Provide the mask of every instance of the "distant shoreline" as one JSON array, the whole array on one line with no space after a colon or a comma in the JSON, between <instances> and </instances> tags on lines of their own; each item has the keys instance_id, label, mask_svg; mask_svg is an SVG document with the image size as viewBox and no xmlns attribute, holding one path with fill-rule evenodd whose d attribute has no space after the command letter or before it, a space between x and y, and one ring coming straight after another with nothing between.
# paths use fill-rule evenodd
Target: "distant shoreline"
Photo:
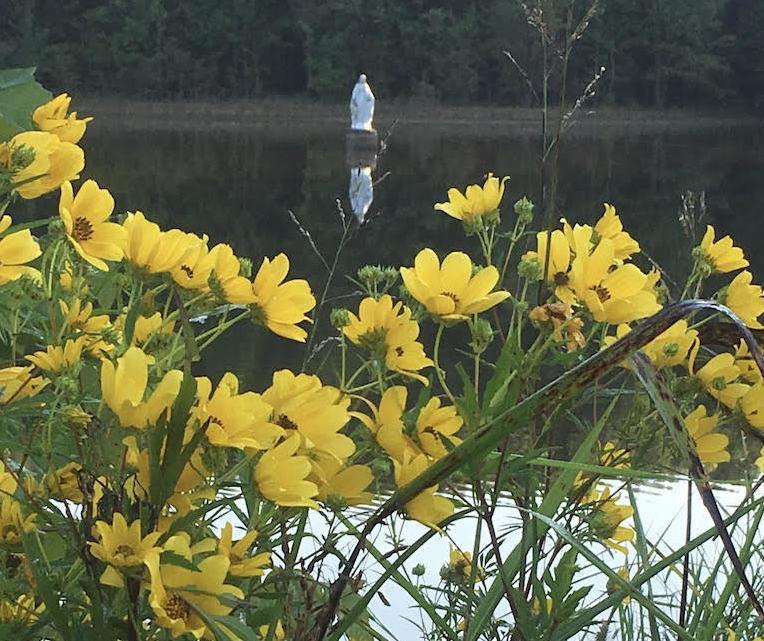
<instances>
[{"instance_id":1,"label":"distant shoreline","mask_svg":"<svg viewBox=\"0 0 764 641\"><path fill-rule=\"evenodd\" d=\"M207 100L155 101L124 100L112 98L75 98L77 111L82 115L94 115L99 129L195 130L200 128L228 130L284 127L311 130L331 125L341 128L348 123L348 108L346 104L333 104L298 98L274 98L246 100L214 101ZM437 129L494 130L499 126L531 134L537 132L540 126L540 110L536 108L489 106L448 106L410 101L378 103L374 122L381 134L395 122L397 127ZM728 128L742 126L754 126L764 123L761 119L748 114L719 111L693 111L677 109L658 110L615 107L586 108L576 113L574 130L590 132L603 127L625 127L636 130Z\"/></svg>"}]
</instances>

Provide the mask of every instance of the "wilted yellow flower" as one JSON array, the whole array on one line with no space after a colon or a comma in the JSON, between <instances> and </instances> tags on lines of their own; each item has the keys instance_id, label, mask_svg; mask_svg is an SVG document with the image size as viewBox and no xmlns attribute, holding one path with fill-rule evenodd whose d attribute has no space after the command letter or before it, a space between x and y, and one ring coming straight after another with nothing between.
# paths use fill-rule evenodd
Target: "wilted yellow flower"
<instances>
[{"instance_id":1,"label":"wilted yellow flower","mask_svg":"<svg viewBox=\"0 0 764 641\"><path fill-rule=\"evenodd\" d=\"M276 447L265 452L257 463L254 474L254 479L262 495L267 499L279 505L286 506L292 506L319 507L314 499L318 493L318 488L315 483L306 480L312 469L310 458L296 454L301 442L299 434L294 433Z\"/></svg>"},{"instance_id":2,"label":"wilted yellow flower","mask_svg":"<svg viewBox=\"0 0 764 641\"><path fill-rule=\"evenodd\" d=\"M764 311L764 298L761 285L751 285L752 275L750 271L743 271L738 274L729 285L724 300L725 305L731 309L748 327L756 329L764 329L764 325L759 322L758 318Z\"/></svg>"},{"instance_id":3,"label":"wilted yellow flower","mask_svg":"<svg viewBox=\"0 0 764 641\"><path fill-rule=\"evenodd\" d=\"M313 473L310 478L318 487L319 491L317 497L320 501L324 501L339 498L348 505L370 504L372 499L372 494L366 490L373 480L373 473L367 465L345 465L335 457L325 454L318 454L313 459Z\"/></svg>"},{"instance_id":4,"label":"wilted yellow flower","mask_svg":"<svg viewBox=\"0 0 764 641\"><path fill-rule=\"evenodd\" d=\"M583 320L574 316L573 309L565 302L554 302L533 308L529 313L529 318L534 322L551 324L552 330L552 337L559 342L565 341L568 352L573 352L585 346L586 339L582 331L583 327Z\"/></svg>"},{"instance_id":5,"label":"wilted yellow flower","mask_svg":"<svg viewBox=\"0 0 764 641\"><path fill-rule=\"evenodd\" d=\"M108 190L99 188L95 180L87 180L80 188L76 196L74 196L71 183L67 181L62 184L59 205L59 213L64 225L67 237L78 254L85 260L98 269L108 272L108 266L104 260L117 261L123 259L126 240L126 232L119 224L108 221L114 208L114 200Z\"/></svg>"},{"instance_id":6,"label":"wilted yellow flower","mask_svg":"<svg viewBox=\"0 0 764 641\"><path fill-rule=\"evenodd\" d=\"M307 280L299 279L285 281L289 268L289 258L282 253L272 259L264 258L251 286L254 297L253 306L256 316L266 327L279 336L297 341L304 342L308 334L298 324L304 321L313 322L305 315L315 307L316 302Z\"/></svg>"},{"instance_id":7,"label":"wilted yellow flower","mask_svg":"<svg viewBox=\"0 0 764 641\"><path fill-rule=\"evenodd\" d=\"M2 235L12 224L11 216L5 215L0 217L0 286L24 276L39 281L41 277L39 270L26 265L41 255L41 250L39 244L28 229L15 232L6 235Z\"/></svg>"},{"instance_id":8,"label":"wilted yellow flower","mask_svg":"<svg viewBox=\"0 0 764 641\"><path fill-rule=\"evenodd\" d=\"M553 230L550 235L547 231L537 232L537 250L528 252L523 256L523 260L537 262L539 271L539 278L543 278L543 274L547 259L547 248L548 240L551 250L549 256L549 263L547 267L547 281L555 286L555 297L571 306L576 300L574 292L570 287L571 248L568 240L561 230Z\"/></svg>"},{"instance_id":9,"label":"wilted yellow flower","mask_svg":"<svg viewBox=\"0 0 764 641\"><path fill-rule=\"evenodd\" d=\"M716 431L720 418L719 414L708 415L704 405L700 405L684 419L684 425L693 441L698 455L702 463L710 465L709 469L713 469L719 462L726 462L730 460L730 455L726 448L730 442L727 436Z\"/></svg>"},{"instance_id":10,"label":"wilted yellow flower","mask_svg":"<svg viewBox=\"0 0 764 641\"><path fill-rule=\"evenodd\" d=\"M501 290L491 292L498 282L499 274L495 267L491 266L481 269L473 276L473 265L469 257L461 252L452 252L443 260L442 267L436 253L428 248L419 252L415 259L414 268L400 268L404 283L413 297L425 306L430 313L446 321L458 321L466 319L470 315L480 313L496 305L510 296L508 292Z\"/></svg>"},{"instance_id":11,"label":"wilted yellow flower","mask_svg":"<svg viewBox=\"0 0 764 641\"><path fill-rule=\"evenodd\" d=\"M415 372L433 365L432 361L425 356L423 345L416 340L419 335L419 324L411 318L411 311L399 301L393 305L392 298L386 294L376 300L370 296L360 302L358 314L349 313L350 322L341 330L350 341L367 349L375 356L384 361L388 369L414 378L426 384L428 380Z\"/></svg>"},{"instance_id":12,"label":"wilted yellow flower","mask_svg":"<svg viewBox=\"0 0 764 641\"><path fill-rule=\"evenodd\" d=\"M589 523L595 535L608 546L625 554L628 552L625 543L634 539L634 531L630 528L622 525L622 522L633 515L633 507L625 505L620 505L616 502L618 497L612 496L609 488L605 487L599 492L595 489L584 499L584 503L596 503L595 508L589 518Z\"/></svg>"},{"instance_id":13,"label":"wilted yellow flower","mask_svg":"<svg viewBox=\"0 0 764 641\"><path fill-rule=\"evenodd\" d=\"M62 142L77 143L83 137L88 122L93 121L92 117L77 119L77 112L68 113L71 101L67 93L63 93L35 109L32 115L33 121L39 130L49 132L56 135Z\"/></svg>"},{"instance_id":14,"label":"wilted yellow flower","mask_svg":"<svg viewBox=\"0 0 764 641\"><path fill-rule=\"evenodd\" d=\"M0 545L15 545L21 542L22 536L26 533L32 532L35 528L35 514L31 514L25 517L23 515L20 503L9 496L5 495L0 498Z\"/></svg>"},{"instance_id":15,"label":"wilted yellow flower","mask_svg":"<svg viewBox=\"0 0 764 641\"><path fill-rule=\"evenodd\" d=\"M0 368L0 406L4 405L12 401L17 401L34 395L40 391L48 382L45 378L31 375L34 370L33 366L22 367L18 366L10 367Z\"/></svg>"},{"instance_id":16,"label":"wilted yellow flower","mask_svg":"<svg viewBox=\"0 0 764 641\"><path fill-rule=\"evenodd\" d=\"M645 286L648 284L648 275L643 273L635 264L625 264L613 267L616 263L613 242L603 237L590 254L582 253L577 254L571 268L571 285L578 299L586 305L595 320L613 324L626 323L652 315L660 309L655 292Z\"/></svg>"},{"instance_id":17,"label":"wilted yellow flower","mask_svg":"<svg viewBox=\"0 0 764 641\"><path fill-rule=\"evenodd\" d=\"M61 141L56 135L41 131L28 131L16 135L9 142L0 144L0 166L11 172L11 181L14 185L14 189L22 198L33 199L58 188L65 182L76 179L84 167L84 154L81 148L72 143ZM18 168L18 158L33 155L31 162L22 168Z\"/></svg>"},{"instance_id":18,"label":"wilted yellow flower","mask_svg":"<svg viewBox=\"0 0 764 641\"><path fill-rule=\"evenodd\" d=\"M734 408L739 400L749 391L749 386L744 383L737 382L741 372L735 365L735 359L733 355L728 353L723 353L715 356L694 374L701 382L708 393L730 409Z\"/></svg>"},{"instance_id":19,"label":"wilted yellow flower","mask_svg":"<svg viewBox=\"0 0 764 641\"><path fill-rule=\"evenodd\" d=\"M139 518L128 525L122 513L115 513L112 520L112 524L102 521L97 521L95 527L98 537L98 541L89 543L92 555L109 565L101 577L101 583L118 587L123 587L124 581L121 574L113 568L133 567L143 565L149 555L161 553L161 547L155 546L158 540L162 535L161 531L149 533L145 537L141 535L141 522Z\"/></svg>"},{"instance_id":20,"label":"wilted yellow flower","mask_svg":"<svg viewBox=\"0 0 764 641\"><path fill-rule=\"evenodd\" d=\"M504 193L505 183L508 177L500 179L489 173L483 187L477 184L469 185L466 189L464 195L454 187L448 190L449 201L435 204L434 209L442 211L452 217L462 221L466 224L474 224L497 211Z\"/></svg>"},{"instance_id":21,"label":"wilted yellow flower","mask_svg":"<svg viewBox=\"0 0 764 641\"><path fill-rule=\"evenodd\" d=\"M300 436L302 448L307 451L314 450L332 455L341 460L347 459L356 450L354 441L340 432L350 419L348 412L350 399L342 394L337 388L323 385L317 376L302 373L297 375L288 370L279 370L273 374L272 385L262 393L262 399L273 408L271 422L285 429L287 436L295 432Z\"/></svg>"},{"instance_id":22,"label":"wilted yellow flower","mask_svg":"<svg viewBox=\"0 0 764 641\"><path fill-rule=\"evenodd\" d=\"M408 515L413 519L433 528L437 529L438 524L453 513L454 507L452 502L447 498L434 494L438 489L437 485L427 488L406 504L405 508ZM420 454L412 458L407 451L402 461L393 460L396 486L400 488L406 485L425 472L429 465L426 455Z\"/></svg>"},{"instance_id":23,"label":"wilted yellow flower","mask_svg":"<svg viewBox=\"0 0 764 641\"><path fill-rule=\"evenodd\" d=\"M614 206L604 202L604 213L594 226L594 230L600 238L607 238L613 243L615 260L623 260L640 251L640 247L637 241L632 238L624 229L620 218L617 214Z\"/></svg>"},{"instance_id":24,"label":"wilted yellow flower","mask_svg":"<svg viewBox=\"0 0 764 641\"><path fill-rule=\"evenodd\" d=\"M63 346L49 346L43 351L38 351L31 355L25 358L41 370L55 374L59 374L80 361L83 347L86 345L87 338L83 336L73 339L67 340Z\"/></svg>"},{"instance_id":25,"label":"wilted yellow flower","mask_svg":"<svg viewBox=\"0 0 764 641\"><path fill-rule=\"evenodd\" d=\"M45 606L43 602L36 606L35 596L32 594L22 594L14 601L6 599L0 600L0 622L5 623L18 623L30 626L38 620L40 615L45 611Z\"/></svg>"},{"instance_id":26,"label":"wilted yellow flower","mask_svg":"<svg viewBox=\"0 0 764 641\"><path fill-rule=\"evenodd\" d=\"M206 557L196 565L196 569L175 565L170 562L160 562L160 555L152 554L147 557L146 562L151 578L151 590L149 602L154 612L157 624L169 630L173 638L189 632L198 639L204 636L211 638L211 634L199 613L200 610L207 617L226 615L234 608L229 604L231 598L243 599L244 595L237 587L224 583L230 566L229 558L221 554ZM182 547L167 548L170 543L169 539L164 549L184 557L188 563L193 563L190 553ZM224 604L220 599L221 597L228 597Z\"/></svg>"},{"instance_id":27,"label":"wilted yellow flower","mask_svg":"<svg viewBox=\"0 0 764 641\"><path fill-rule=\"evenodd\" d=\"M198 402L192 413L199 421L210 444L220 447L267 449L273 446L284 433L282 428L270 422L272 407L262 399L261 395L251 392L239 393L239 381L233 373L225 373L213 394L210 379L203 377L197 379L197 390Z\"/></svg>"},{"instance_id":28,"label":"wilted yellow flower","mask_svg":"<svg viewBox=\"0 0 764 641\"><path fill-rule=\"evenodd\" d=\"M725 236L714 243L715 233L714 228L709 224L700 245L701 254L713 272L726 273L749 266L749 262L745 259L743 251L741 248L733 246L733 241L730 236Z\"/></svg>"},{"instance_id":29,"label":"wilted yellow flower","mask_svg":"<svg viewBox=\"0 0 764 641\"><path fill-rule=\"evenodd\" d=\"M227 557L230 561L229 574L233 576L246 577L261 576L270 562L270 552L264 552L249 556L249 552L257 537L258 532L253 530L246 533L244 537L237 541L233 542L233 527L231 523L226 523L222 530L218 546L218 553Z\"/></svg>"},{"instance_id":30,"label":"wilted yellow flower","mask_svg":"<svg viewBox=\"0 0 764 641\"><path fill-rule=\"evenodd\" d=\"M144 401L148 380L148 368L154 358L145 354L140 348L132 346L117 361L117 366L107 359L103 361L101 367L101 388L103 399L117 416L121 425L127 427L144 428L155 423L163 412L171 407L180 389L183 373L178 370L172 370L166 373L149 398Z\"/></svg>"}]
</instances>

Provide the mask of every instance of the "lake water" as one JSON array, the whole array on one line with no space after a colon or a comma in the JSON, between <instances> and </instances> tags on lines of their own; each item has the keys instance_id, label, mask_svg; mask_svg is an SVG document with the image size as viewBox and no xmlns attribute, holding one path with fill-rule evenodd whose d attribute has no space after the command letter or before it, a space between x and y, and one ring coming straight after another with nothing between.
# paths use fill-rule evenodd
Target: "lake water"
<instances>
[{"instance_id":1,"label":"lake water","mask_svg":"<svg viewBox=\"0 0 764 641\"><path fill-rule=\"evenodd\" d=\"M291 209L311 233L320 251L330 260L342 234L337 199L351 216L348 198L349 171L345 159L345 129L340 125L279 130L272 127L225 130L117 129L98 116L85 141L88 175L113 191L119 212L139 209L161 224L210 235L211 242L229 242L238 255L251 257L256 263L283 250L291 259L293 275L308 278L316 292L323 286L326 271L286 212ZM679 280L687 273L691 246L676 220L682 193L705 191L709 220L722 233L729 233L745 247L760 282L764 275L764 237L760 232L764 207L764 163L762 130L752 127L717 126L675 131L666 126L651 130L643 124L633 127L573 128L561 151L560 211L569 219L589 223L601 214L603 201L616 204L626 226L654 259ZM480 255L475 239L465 239L458 222L432 209L434 203L446 199L447 188L479 181L487 171L510 176L504 202L504 217L512 216L512 203L523 195L537 199L538 138L526 128L497 125L492 129L455 126L424 127L398 124L387 139L387 150L379 159L373 175L376 185L366 224L356 230L340 261L339 274L352 274L361 264L407 265L424 245L444 251L464 248L476 258ZM223 355L207 366L212 375L231 368L255 389L265 387L275 366L300 366L302 347L248 326L228 335L221 346ZM339 277L337 293L350 290L349 283Z\"/></svg>"}]
</instances>

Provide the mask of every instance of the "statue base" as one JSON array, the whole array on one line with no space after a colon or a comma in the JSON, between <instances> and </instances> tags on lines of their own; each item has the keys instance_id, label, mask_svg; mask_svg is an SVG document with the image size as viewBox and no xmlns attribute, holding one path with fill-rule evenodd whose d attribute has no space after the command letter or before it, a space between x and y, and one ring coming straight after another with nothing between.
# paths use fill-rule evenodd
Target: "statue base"
<instances>
[{"instance_id":1,"label":"statue base","mask_svg":"<svg viewBox=\"0 0 764 641\"><path fill-rule=\"evenodd\" d=\"M376 130L363 130L349 129L346 133L346 162L349 167L369 166L375 169L378 146L378 135Z\"/></svg>"}]
</instances>

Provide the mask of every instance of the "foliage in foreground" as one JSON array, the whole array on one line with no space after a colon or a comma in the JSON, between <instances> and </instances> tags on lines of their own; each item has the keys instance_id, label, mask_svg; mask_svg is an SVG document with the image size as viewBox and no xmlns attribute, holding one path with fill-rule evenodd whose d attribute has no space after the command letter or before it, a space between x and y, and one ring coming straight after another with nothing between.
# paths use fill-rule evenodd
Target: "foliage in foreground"
<instances>
[{"instance_id":1,"label":"foliage in foreground","mask_svg":"<svg viewBox=\"0 0 764 641\"><path fill-rule=\"evenodd\" d=\"M423 639L566 639L584 632L606 638L611 628L623 638L752 639L763 632L755 591L761 591L759 525L764 509L756 482L733 515L675 551L645 535L631 483L688 470L712 510L707 473L735 459L738 472L752 481L764 467L762 355L748 328L763 330L764 296L752 279L743 250L708 226L693 255L693 267L682 292L672 291L659 269L643 270L639 248L610 204L593 226L562 221L559 227L532 234L533 204L519 199L505 229L500 212L507 179L488 175L483 184L453 190L434 208L459 221L478 249L479 263L460 250L441 256L426 248L400 270L367 266L357 273L358 304L329 314L335 333L319 342L307 331L325 305L327 285L318 303L305 280L290 279L287 256L263 257L257 266L223 244L176 229L162 230L140 211L114 215L114 198L93 180L81 180L85 157L78 144L90 120L69 112L68 96L50 97L22 71L0 103L0 527L0 633L3 638L68 640L253 639L392 639L368 604L394 583L414 600ZM216 339L241 322L253 322L286 339L307 342L318 372L277 370L267 390L245 390L232 372L215 381L193 374L201 358L214 358ZM473 528L469 549L456 542L435 583L415 556L433 536L452 537L457 521ZM58 191L58 211L48 219L13 224L14 209ZM666 300L700 296L706 286L736 315L726 323L722 306L698 301L664 306ZM706 559L703 543L730 530L725 557ZM374 528L387 529L394 541L389 551L372 544ZM359 573L364 559L374 560L380 577ZM573 434L571 452L561 445L561 433Z\"/></svg>"}]
</instances>

